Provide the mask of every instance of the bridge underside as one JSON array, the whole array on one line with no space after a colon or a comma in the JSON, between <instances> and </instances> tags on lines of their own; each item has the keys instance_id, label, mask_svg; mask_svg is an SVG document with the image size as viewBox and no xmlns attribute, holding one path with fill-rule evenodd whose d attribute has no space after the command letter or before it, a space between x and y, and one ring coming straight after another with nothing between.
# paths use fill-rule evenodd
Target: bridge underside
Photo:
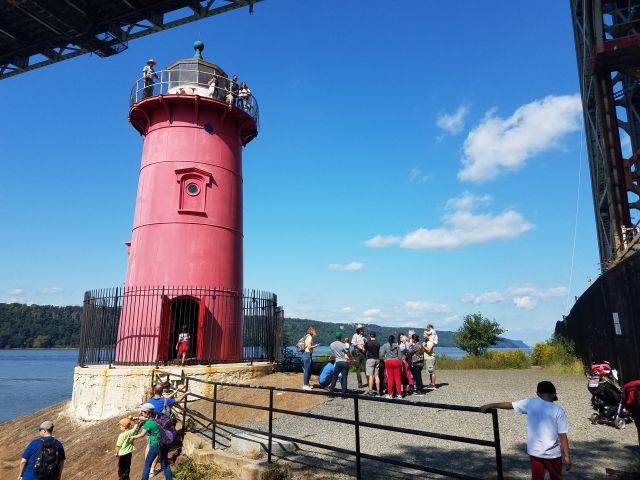
<instances>
[{"instance_id":1,"label":"bridge underside","mask_svg":"<svg viewBox=\"0 0 640 480\"><path fill-rule=\"evenodd\" d=\"M209 0L205 1L189 0L7 0L0 3L0 80L9 77L87 53L93 53L101 57L114 55L127 49L129 41L160 31L240 8L245 7L251 12L254 4L263 0Z\"/></svg>"}]
</instances>

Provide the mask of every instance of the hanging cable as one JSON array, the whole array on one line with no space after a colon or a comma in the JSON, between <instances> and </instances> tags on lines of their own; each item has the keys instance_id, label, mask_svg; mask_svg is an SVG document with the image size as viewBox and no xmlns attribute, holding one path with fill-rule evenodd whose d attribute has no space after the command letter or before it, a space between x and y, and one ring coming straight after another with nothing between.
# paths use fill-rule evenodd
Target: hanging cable
<instances>
[{"instance_id":1,"label":"hanging cable","mask_svg":"<svg viewBox=\"0 0 640 480\"><path fill-rule=\"evenodd\" d=\"M579 158L578 181L578 186L576 199L576 203L574 227L570 268L569 282L565 306L565 313L569 313L569 305L571 294L573 279L576 244L577 240L577 231L579 215L579 211L581 184L583 156L584 142L584 129L587 125L583 125L580 131L580 147ZM585 67L586 61L586 31L587 25L585 5L585 0L582 1L582 11L584 22L582 30L583 49L581 71L580 73L582 81L584 82ZM581 92L581 103L583 111L583 117L584 119L585 102L584 93L585 85L582 85Z\"/></svg>"}]
</instances>

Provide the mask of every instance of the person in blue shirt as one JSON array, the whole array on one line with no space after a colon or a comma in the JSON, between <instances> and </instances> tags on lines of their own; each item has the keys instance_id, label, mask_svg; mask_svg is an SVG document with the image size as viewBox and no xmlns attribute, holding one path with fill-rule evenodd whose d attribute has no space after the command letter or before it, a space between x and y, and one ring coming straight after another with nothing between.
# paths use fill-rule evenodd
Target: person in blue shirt
<instances>
[{"instance_id":1,"label":"person in blue shirt","mask_svg":"<svg viewBox=\"0 0 640 480\"><path fill-rule=\"evenodd\" d=\"M176 398L167 398L163 396L164 389L161 383L154 388L154 396L147 400L146 399L146 403L153 404L155 413L162 413L165 407L165 400L167 406L169 410L177 403L178 403L184 399L188 392L185 392L180 396Z\"/></svg>"},{"instance_id":2,"label":"person in blue shirt","mask_svg":"<svg viewBox=\"0 0 640 480\"><path fill-rule=\"evenodd\" d=\"M335 357L331 356L328 363L324 366L320 374L319 379L319 384L313 386L319 388L328 388L331 383L332 377L335 367Z\"/></svg>"},{"instance_id":3,"label":"person in blue shirt","mask_svg":"<svg viewBox=\"0 0 640 480\"><path fill-rule=\"evenodd\" d=\"M22 458L19 468L19 475L18 480L38 480L35 469L35 465L40 453L42 445L53 441L57 450L57 460L55 460L55 455L47 455L49 466L55 469L57 463L57 475L55 478L60 479L62 474L65 460L65 455L64 448L61 442L54 438L52 434L54 426L51 421L45 421L36 429L39 433L40 438L31 441L22 454Z\"/></svg>"}]
</instances>

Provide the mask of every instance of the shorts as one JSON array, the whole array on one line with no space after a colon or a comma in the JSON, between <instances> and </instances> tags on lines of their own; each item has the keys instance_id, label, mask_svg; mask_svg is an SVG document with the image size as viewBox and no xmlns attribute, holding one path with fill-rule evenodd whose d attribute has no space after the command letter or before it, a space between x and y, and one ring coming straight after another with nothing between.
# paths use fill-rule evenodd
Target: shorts
<instances>
[{"instance_id":1,"label":"shorts","mask_svg":"<svg viewBox=\"0 0 640 480\"><path fill-rule=\"evenodd\" d=\"M428 372L429 373L434 373L435 371L435 355L425 355L424 358L424 366Z\"/></svg>"},{"instance_id":2,"label":"shorts","mask_svg":"<svg viewBox=\"0 0 640 480\"><path fill-rule=\"evenodd\" d=\"M367 359L366 362L366 375L369 376L374 376L374 377L379 375L379 372L380 360L376 359Z\"/></svg>"},{"instance_id":3,"label":"shorts","mask_svg":"<svg viewBox=\"0 0 640 480\"><path fill-rule=\"evenodd\" d=\"M185 342L180 342L178 346L178 355L180 355L185 354L189 352L189 344Z\"/></svg>"}]
</instances>

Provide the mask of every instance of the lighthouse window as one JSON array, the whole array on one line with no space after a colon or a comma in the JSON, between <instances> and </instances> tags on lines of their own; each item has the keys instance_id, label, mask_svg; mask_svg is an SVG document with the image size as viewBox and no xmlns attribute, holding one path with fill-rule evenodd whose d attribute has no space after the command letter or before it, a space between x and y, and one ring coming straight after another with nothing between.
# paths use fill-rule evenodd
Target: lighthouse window
<instances>
[{"instance_id":1,"label":"lighthouse window","mask_svg":"<svg viewBox=\"0 0 640 480\"><path fill-rule=\"evenodd\" d=\"M188 194L194 196L198 194L200 190L199 186L195 183L189 183L186 187Z\"/></svg>"}]
</instances>

